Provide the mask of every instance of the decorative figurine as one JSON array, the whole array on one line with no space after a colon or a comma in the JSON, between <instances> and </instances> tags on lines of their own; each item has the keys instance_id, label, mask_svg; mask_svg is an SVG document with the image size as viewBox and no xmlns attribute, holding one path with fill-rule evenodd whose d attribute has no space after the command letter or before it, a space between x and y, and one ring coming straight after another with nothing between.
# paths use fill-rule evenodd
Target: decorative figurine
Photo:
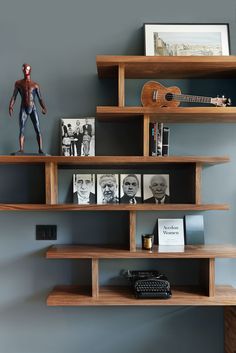
<instances>
[{"instance_id":1,"label":"decorative figurine","mask_svg":"<svg viewBox=\"0 0 236 353\"><path fill-rule=\"evenodd\" d=\"M22 70L24 74L24 79L16 81L14 90L9 106L9 113L12 117L13 109L16 100L17 94L20 93L21 99L21 104L19 116L19 128L20 126L19 141L20 149L18 153L24 153L24 145L25 137L24 133L26 124L29 116L33 124L37 139L38 146L38 150L39 154L43 154L42 145L42 138L40 128L39 119L36 107L35 101L35 97L38 96L39 103L42 109L42 113L46 115L46 109L45 105L41 96L40 89L39 85L35 82L31 80L31 66L25 63L22 67Z\"/></svg>"}]
</instances>

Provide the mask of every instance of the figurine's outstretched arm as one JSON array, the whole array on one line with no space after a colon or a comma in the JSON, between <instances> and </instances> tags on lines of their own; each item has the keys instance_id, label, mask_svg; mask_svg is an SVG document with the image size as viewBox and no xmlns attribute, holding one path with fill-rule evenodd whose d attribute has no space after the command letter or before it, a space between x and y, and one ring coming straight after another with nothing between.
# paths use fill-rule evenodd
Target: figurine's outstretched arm
<instances>
[{"instance_id":1,"label":"figurine's outstretched arm","mask_svg":"<svg viewBox=\"0 0 236 353\"><path fill-rule=\"evenodd\" d=\"M11 116L13 112L13 109L15 102L18 92L18 89L16 85L15 86L14 91L11 99L9 105L9 115Z\"/></svg>"},{"instance_id":2,"label":"figurine's outstretched arm","mask_svg":"<svg viewBox=\"0 0 236 353\"><path fill-rule=\"evenodd\" d=\"M36 93L41 107L42 109L42 113L45 114L46 114L47 110L44 102L42 98L42 97L39 86L37 85L36 89Z\"/></svg>"}]
</instances>

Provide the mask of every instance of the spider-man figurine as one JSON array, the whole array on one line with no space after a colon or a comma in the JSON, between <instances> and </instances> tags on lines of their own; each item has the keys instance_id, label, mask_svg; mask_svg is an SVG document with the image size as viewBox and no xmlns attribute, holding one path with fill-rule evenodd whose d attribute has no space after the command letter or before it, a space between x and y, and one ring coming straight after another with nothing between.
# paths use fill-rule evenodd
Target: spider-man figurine
<instances>
[{"instance_id":1,"label":"spider-man figurine","mask_svg":"<svg viewBox=\"0 0 236 353\"><path fill-rule=\"evenodd\" d=\"M42 113L46 115L46 108L41 96L40 89L39 85L35 82L31 80L31 66L28 64L23 64L22 69L24 75L24 79L16 81L14 90L13 95L10 101L9 108L9 112L10 116L12 116L14 104L18 93L20 93L21 99L21 104L19 116L19 125L20 129L19 140L20 148L19 152L24 154L24 141L25 139L24 132L28 116L30 116L32 122L35 130L38 144L39 152L41 154L43 153L42 146L42 138L40 130L39 119L38 114L36 109L35 98L37 96L42 109Z\"/></svg>"}]
</instances>

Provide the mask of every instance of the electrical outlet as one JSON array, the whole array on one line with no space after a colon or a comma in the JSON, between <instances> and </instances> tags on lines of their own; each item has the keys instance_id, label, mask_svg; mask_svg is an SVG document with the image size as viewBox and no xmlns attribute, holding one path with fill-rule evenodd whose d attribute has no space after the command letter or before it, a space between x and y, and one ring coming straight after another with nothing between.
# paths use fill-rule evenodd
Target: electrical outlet
<instances>
[{"instance_id":1,"label":"electrical outlet","mask_svg":"<svg viewBox=\"0 0 236 353\"><path fill-rule=\"evenodd\" d=\"M36 240L57 240L57 226L55 225L36 225Z\"/></svg>"}]
</instances>

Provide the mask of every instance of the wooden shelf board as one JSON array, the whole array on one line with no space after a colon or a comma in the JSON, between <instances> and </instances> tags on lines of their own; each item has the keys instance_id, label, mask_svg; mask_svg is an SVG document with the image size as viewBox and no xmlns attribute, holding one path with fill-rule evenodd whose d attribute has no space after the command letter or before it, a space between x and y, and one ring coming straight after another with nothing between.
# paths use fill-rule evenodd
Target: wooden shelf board
<instances>
[{"instance_id":1,"label":"wooden shelf board","mask_svg":"<svg viewBox=\"0 0 236 353\"><path fill-rule=\"evenodd\" d=\"M151 121L156 121L166 123L236 123L236 107L167 107L158 108L148 107L141 107L130 106L126 107L108 106L97 106L96 110L96 114L98 118L113 120L116 119L122 119L127 120L134 117L142 117L145 115L149 115Z\"/></svg>"},{"instance_id":2,"label":"wooden shelf board","mask_svg":"<svg viewBox=\"0 0 236 353\"><path fill-rule=\"evenodd\" d=\"M58 165L85 165L91 166L100 165L109 165L113 166L122 165L140 165L145 164L168 163L192 163L211 164L215 164L229 162L229 156L170 156L162 157L140 156L103 156L85 157L45 156L41 157L33 156L0 156L0 164L35 164L54 163Z\"/></svg>"},{"instance_id":3,"label":"wooden shelf board","mask_svg":"<svg viewBox=\"0 0 236 353\"><path fill-rule=\"evenodd\" d=\"M56 204L52 205L48 204L5 204L1 203L0 206L0 211L199 211L222 210L228 210L229 206L226 204L159 204L140 204L132 205L128 204L100 205L95 204L93 205L61 204Z\"/></svg>"},{"instance_id":4,"label":"wooden shelf board","mask_svg":"<svg viewBox=\"0 0 236 353\"><path fill-rule=\"evenodd\" d=\"M174 305L195 306L219 306L236 305L236 289L230 286L216 286L216 295L213 297L208 297L199 289L189 287L181 288L182 287L172 289L172 298L168 299L136 299L133 295L130 288L118 287L104 287L100 288L99 295L96 299L91 296L89 288L83 289L82 287L74 286L56 286L47 298L47 305L50 306L170 306Z\"/></svg>"},{"instance_id":5,"label":"wooden shelf board","mask_svg":"<svg viewBox=\"0 0 236 353\"><path fill-rule=\"evenodd\" d=\"M184 56L180 57L154 56L120 56L98 55L96 58L97 69L99 78L118 78L118 66L122 64L125 69L125 78L129 78L133 79L140 78L162 78L166 79L171 78L177 78L181 79L188 78L236 78L236 56Z\"/></svg>"},{"instance_id":6,"label":"wooden shelf board","mask_svg":"<svg viewBox=\"0 0 236 353\"><path fill-rule=\"evenodd\" d=\"M46 253L46 258L51 259L100 259L113 259L148 258L148 259L152 258L156 259L163 258L192 258L202 259L205 258L236 258L236 245L216 244L218 245L186 245L183 250L177 251L175 247L170 247L170 251L168 253L165 246L165 252L162 247L154 246L153 251L142 250L140 247L135 251L131 251L124 249L103 245L105 246L81 245L54 245L49 248Z\"/></svg>"}]
</instances>

